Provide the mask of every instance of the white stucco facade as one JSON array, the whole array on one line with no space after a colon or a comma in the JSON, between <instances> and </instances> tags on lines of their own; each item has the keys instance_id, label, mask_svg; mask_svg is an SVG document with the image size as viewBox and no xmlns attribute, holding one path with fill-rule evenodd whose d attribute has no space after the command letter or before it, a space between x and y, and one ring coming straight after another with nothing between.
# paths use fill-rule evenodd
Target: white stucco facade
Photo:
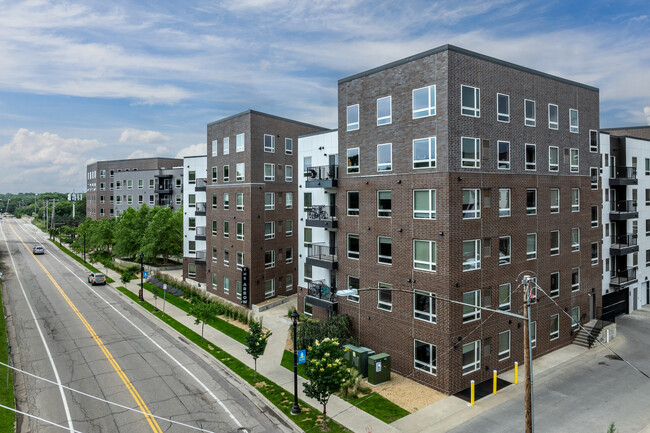
<instances>
[{"instance_id":1,"label":"white stucco facade","mask_svg":"<svg viewBox=\"0 0 650 433\"><path fill-rule=\"evenodd\" d=\"M187 275L191 278L196 277L196 268L193 261L201 259L206 260L206 197L205 186L207 183L207 155L189 156L184 158L183 172L183 254L185 258L191 259L190 268Z\"/></svg>"}]
</instances>

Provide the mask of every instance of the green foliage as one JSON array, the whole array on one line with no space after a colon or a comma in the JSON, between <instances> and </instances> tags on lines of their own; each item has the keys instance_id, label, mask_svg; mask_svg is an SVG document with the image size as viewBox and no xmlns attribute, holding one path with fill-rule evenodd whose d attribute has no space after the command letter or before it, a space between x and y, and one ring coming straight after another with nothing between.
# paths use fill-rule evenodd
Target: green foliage
<instances>
[{"instance_id":1,"label":"green foliage","mask_svg":"<svg viewBox=\"0 0 650 433\"><path fill-rule=\"evenodd\" d=\"M350 329L352 319L348 316L332 316L325 322L309 320L302 322L298 328L297 339L297 349L302 350L312 345L317 340L322 340L326 338L337 338L343 345L351 343L352 339Z\"/></svg>"},{"instance_id":2,"label":"green foliage","mask_svg":"<svg viewBox=\"0 0 650 433\"><path fill-rule=\"evenodd\" d=\"M0 387L0 403L13 409L15 406L13 380L13 374L7 374L8 383L6 387ZM5 317L5 314L0 314L0 357L5 363L9 356L8 350L9 350ZM15 412L8 410L2 410L0 413L0 431L14 431ZM2 284L0 280L0 306L2 306ZM1 371L6 372L6 368Z\"/></svg>"},{"instance_id":3,"label":"green foliage","mask_svg":"<svg viewBox=\"0 0 650 433\"><path fill-rule=\"evenodd\" d=\"M216 308L216 304L210 302L206 302L201 300L197 298L193 298L189 308L188 315L195 316L195 324L202 324L201 333L201 338L203 342L204 327L206 322L210 321L215 315Z\"/></svg>"},{"instance_id":4,"label":"green foliage","mask_svg":"<svg viewBox=\"0 0 650 433\"><path fill-rule=\"evenodd\" d=\"M353 368L350 371L350 375L348 379L342 385L340 393L343 398L350 397L357 397L361 393L366 393L367 389L362 385L363 378L359 371Z\"/></svg>"},{"instance_id":5,"label":"green foliage","mask_svg":"<svg viewBox=\"0 0 650 433\"><path fill-rule=\"evenodd\" d=\"M327 429L327 419L326 406L332 394L339 392L350 376L350 370L344 366L343 361L344 348L340 344L337 338L326 338L321 341L317 340L307 348L307 361L305 367L305 374L309 381L303 384L305 395L319 401L323 406L323 429Z\"/></svg>"},{"instance_id":6,"label":"green foliage","mask_svg":"<svg viewBox=\"0 0 650 433\"><path fill-rule=\"evenodd\" d=\"M613 421L609 426L607 432L608 433L617 433L617 428L616 430L615 424Z\"/></svg>"},{"instance_id":7,"label":"green foliage","mask_svg":"<svg viewBox=\"0 0 650 433\"><path fill-rule=\"evenodd\" d=\"M124 284L125 284L132 280L136 278L137 277L129 272L125 272L121 274L120 281Z\"/></svg>"},{"instance_id":8,"label":"green foliage","mask_svg":"<svg viewBox=\"0 0 650 433\"><path fill-rule=\"evenodd\" d=\"M271 335L271 331L263 332L261 323L256 320L252 319L249 324L249 330L246 335L246 352L253 357L254 363L255 377L257 372L256 365L257 360L264 352L268 342L268 340Z\"/></svg>"},{"instance_id":9,"label":"green foliage","mask_svg":"<svg viewBox=\"0 0 650 433\"><path fill-rule=\"evenodd\" d=\"M166 265L171 255L182 255L183 241L182 208L174 212L168 207L158 207L151 210L149 214L153 214L145 232L142 248L146 261L152 261L161 255Z\"/></svg>"}]
</instances>

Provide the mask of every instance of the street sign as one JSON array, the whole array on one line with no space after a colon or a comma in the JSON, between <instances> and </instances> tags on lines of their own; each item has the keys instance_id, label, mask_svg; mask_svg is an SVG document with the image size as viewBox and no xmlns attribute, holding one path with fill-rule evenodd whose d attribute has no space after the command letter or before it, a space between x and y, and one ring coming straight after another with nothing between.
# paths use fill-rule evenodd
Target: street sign
<instances>
[{"instance_id":1,"label":"street sign","mask_svg":"<svg viewBox=\"0 0 650 433\"><path fill-rule=\"evenodd\" d=\"M147 279L149 275L148 276L148 271L144 271L143 274L143 278Z\"/></svg>"},{"instance_id":2,"label":"street sign","mask_svg":"<svg viewBox=\"0 0 650 433\"><path fill-rule=\"evenodd\" d=\"M306 350L299 350L298 353L298 364L302 364L306 362Z\"/></svg>"}]
</instances>

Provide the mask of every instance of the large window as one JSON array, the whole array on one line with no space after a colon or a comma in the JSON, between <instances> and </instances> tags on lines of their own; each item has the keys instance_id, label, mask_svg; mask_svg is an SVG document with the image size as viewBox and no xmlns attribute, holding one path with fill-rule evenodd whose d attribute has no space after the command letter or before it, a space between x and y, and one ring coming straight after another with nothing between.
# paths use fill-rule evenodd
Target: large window
<instances>
[{"instance_id":1,"label":"large window","mask_svg":"<svg viewBox=\"0 0 650 433\"><path fill-rule=\"evenodd\" d=\"M276 222L273 221L269 222L265 222L265 239L274 239L275 237L275 223Z\"/></svg>"},{"instance_id":2,"label":"large window","mask_svg":"<svg viewBox=\"0 0 650 433\"><path fill-rule=\"evenodd\" d=\"M479 370L481 365L480 356L480 340L478 340L473 342L463 345L462 350L462 361L463 365L462 370L463 375Z\"/></svg>"},{"instance_id":3,"label":"large window","mask_svg":"<svg viewBox=\"0 0 650 433\"><path fill-rule=\"evenodd\" d=\"M463 323L465 323L477 320L481 318L481 309L477 308L481 306L481 290L476 290L464 293L463 292L462 301L465 304L470 304L474 306L467 305L463 305Z\"/></svg>"},{"instance_id":4,"label":"large window","mask_svg":"<svg viewBox=\"0 0 650 433\"><path fill-rule=\"evenodd\" d=\"M535 101L529 100L524 100L525 110L525 126L536 126L536 106Z\"/></svg>"},{"instance_id":5,"label":"large window","mask_svg":"<svg viewBox=\"0 0 650 433\"><path fill-rule=\"evenodd\" d=\"M417 139L413 140L413 168L436 168L436 137L425 138Z\"/></svg>"},{"instance_id":6,"label":"large window","mask_svg":"<svg viewBox=\"0 0 650 433\"><path fill-rule=\"evenodd\" d=\"M244 209L244 193L236 193L236 210L241 211L245 210Z\"/></svg>"},{"instance_id":7,"label":"large window","mask_svg":"<svg viewBox=\"0 0 650 433\"><path fill-rule=\"evenodd\" d=\"M264 152L273 153L275 152L275 136L273 135L265 134L264 137Z\"/></svg>"},{"instance_id":8,"label":"large window","mask_svg":"<svg viewBox=\"0 0 650 433\"><path fill-rule=\"evenodd\" d=\"M535 144L525 144L525 170L533 171L536 170L536 148Z\"/></svg>"},{"instance_id":9,"label":"large window","mask_svg":"<svg viewBox=\"0 0 650 433\"><path fill-rule=\"evenodd\" d=\"M551 341L556 339L559 338L559 314L556 314L551 316L550 321L550 329L549 336Z\"/></svg>"},{"instance_id":10,"label":"large window","mask_svg":"<svg viewBox=\"0 0 650 433\"><path fill-rule=\"evenodd\" d=\"M268 250L270 251L265 251L265 268L271 268L275 267L275 250Z\"/></svg>"},{"instance_id":11,"label":"large window","mask_svg":"<svg viewBox=\"0 0 650 433\"><path fill-rule=\"evenodd\" d=\"M535 189L527 189L526 192L526 211L527 215L533 215L537 214L537 190Z\"/></svg>"},{"instance_id":12,"label":"large window","mask_svg":"<svg viewBox=\"0 0 650 433\"><path fill-rule=\"evenodd\" d=\"M275 208L275 193L271 192L266 192L265 195L265 210L274 210Z\"/></svg>"},{"instance_id":13,"label":"large window","mask_svg":"<svg viewBox=\"0 0 650 433\"><path fill-rule=\"evenodd\" d=\"M554 230L550 232L550 256L559 255L560 249L560 234L559 230Z\"/></svg>"},{"instance_id":14,"label":"large window","mask_svg":"<svg viewBox=\"0 0 650 433\"><path fill-rule=\"evenodd\" d=\"M558 106L553 104L549 104L548 107L548 125L549 129L552 129L557 130L559 125L559 121Z\"/></svg>"},{"instance_id":15,"label":"large window","mask_svg":"<svg viewBox=\"0 0 650 433\"><path fill-rule=\"evenodd\" d=\"M387 264L392 264L392 239L389 237L383 237L379 236L378 239L378 263Z\"/></svg>"},{"instance_id":16,"label":"large window","mask_svg":"<svg viewBox=\"0 0 650 433\"><path fill-rule=\"evenodd\" d=\"M236 252L236 268L240 270L243 269L244 265L244 252Z\"/></svg>"},{"instance_id":17,"label":"large window","mask_svg":"<svg viewBox=\"0 0 650 433\"><path fill-rule=\"evenodd\" d=\"M413 118L432 116L436 114L436 86L433 85L413 90L412 93L412 104Z\"/></svg>"},{"instance_id":18,"label":"large window","mask_svg":"<svg viewBox=\"0 0 650 433\"><path fill-rule=\"evenodd\" d=\"M353 259L359 259L359 234L347 234L347 257Z\"/></svg>"},{"instance_id":19,"label":"large window","mask_svg":"<svg viewBox=\"0 0 650 433\"><path fill-rule=\"evenodd\" d=\"M536 348L537 338L537 322L535 321L536 322L531 322L530 331L530 336L531 348Z\"/></svg>"},{"instance_id":20,"label":"large window","mask_svg":"<svg viewBox=\"0 0 650 433\"><path fill-rule=\"evenodd\" d=\"M244 181L245 179L245 164L243 163L237 163L236 166L236 181Z\"/></svg>"},{"instance_id":21,"label":"large window","mask_svg":"<svg viewBox=\"0 0 650 433\"><path fill-rule=\"evenodd\" d=\"M359 105L352 105L347 107L347 131L353 131L359 129Z\"/></svg>"},{"instance_id":22,"label":"large window","mask_svg":"<svg viewBox=\"0 0 650 433\"><path fill-rule=\"evenodd\" d=\"M511 264L511 236L504 236L499 238L499 265Z\"/></svg>"},{"instance_id":23,"label":"large window","mask_svg":"<svg viewBox=\"0 0 650 433\"><path fill-rule=\"evenodd\" d=\"M560 276L559 272L554 272L550 274L549 294L551 297L555 297L559 296L560 292Z\"/></svg>"},{"instance_id":24,"label":"large window","mask_svg":"<svg viewBox=\"0 0 650 433\"><path fill-rule=\"evenodd\" d=\"M480 239L473 240L463 241L462 245L463 259L463 271L469 271L479 269L481 268L481 264L480 253L481 243Z\"/></svg>"},{"instance_id":25,"label":"large window","mask_svg":"<svg viewBox=\"0 0 650 433\"><path fill-rule=\"evenodd\" d=\"M383 310L388 311L392 311L392 288L393 288L392 284L382 283L384 282L378 282L378 301L377 308Z\"/></svg>"},{"instance_id":26,"label":"large window","mask_svg":"<svg viewBox=\"0 0 650 433\"><path fill-rule=\"evenodd\" d=\"M347 191L347 216L359 216L359 191Z\"/></svg>"},{"instance_id":27,"label":"large window","mask_svg":"<svg viewBox=\"0 0 650 433\"><path fill-rule=\"evenodd\" d=\"M435 375L437 371L437 353L436 346L419 340L414 340L414 367L419 370Z\"/></svg>"},{"instance_id":28,"label":"large window","mask_svg":"<svg viewBox=\"0 0 650 433\"><path fill-rule=\"evenodd\" d=\"M571 279L572 283L572 291L576 291L580 289L580 269L579 267L576 267L572 268L572 275Z\"/></svg>"},{"instance_id":29,"label":"large window","mask_svg":"<svg viewBox=\"0 0 650 433\"><path fill-rule=\"evenodd\" d=\"M580 193L579 188L572 188L571 195L571 211L574 212L579 212L580 210Z\"/></svg>"},{"instance_id":30,"label":"large window","mask_svg":"<svg viewBox=\"0 0 650 433\"><path fill-rule=\"evenodd\" d=\"M579 327L580 323L580 307L573 307L571 311L572 325L571 323L572 329L575 329Z\"/></svg>"},{"instance_id":31,"label":"large window","mask_svg":"<svg viewBox=\"0 0 650 433\"><path fill-rule=\"evenodd\" d=\"M237 222L236 225L236 239L239 240L244 240L244 223L242 222Z\"/></svg>"},{"instance_id":32,"label":"large window","mask_svg":"<svg viewBox=\"0 0 650 433\"><path fill-rule=\"evenodd\" d=\"M418 219L436 219L436 190L430 189L432 190L413 190L413 218Z\"/></svg>"},{"instance_id":33,"label":"large window","mask_svg":"<svg viewBox=\"0 0 650 433\"><path fill-rule=\"evenodd\" d=\"M579 172L579 149L575 148L571 148L570 151L570 172Z\"/></svg>"},{"instance_id":34,"label":"large window","mask_svg":"<svg viewBox=\"0 0 650 433\"><path fill-rule=\"evenodd\" d=\"M391 217L392 213L392 191L377 191L377 217Z\"/></svg>"},{"instance_id":35,"label":"large window","mask_svg":"<svg viewBox=\"0 0 650 433\"><path fill-rule=\"evenodd\" d=\"M510 143L506 141L497 141L498 149L498 169L505 170L510 170Z\"/></svg>"},{"instance_id":36,"label":"large window","mask_svg":"<svg viewBox=\"0 0 650 433\"><path fill-rule=\"evenodd\" d=\"M511 283L505 283L500 285L499 286L499 309L506 311L510 310L511 306Z\"/></svg>"},{"instance_id":37,"label":"large window","mask_svg":"<svg viewBox=\"0 0 650 433\"><path fill-rule=\"evenodd\" d=\"M264 181L274 181L275 179L275 164L269 163L265 163L264 166Z\"/></svg>"},{"instance_id":38,"label":"large window","mask_svg":"<svg viewBox=\"0 0 650 433\"><path fill-rule=\"evenodd\" d=\"M347 173L359 173L360 171L359 148L352 148L347 150Z\"/></svg>"},{"instance_id":39,"label":"large window","mask_svg":"<svg viewBox=\"0 0 650 433\"><path fill-rule=\"evenodd\" d=\"M392 171L392 145L393 144L389 143L377 145L377 172L386 171Z\"/></svg>"},{"instance_id":40,"label":"large window","mask_svg":"<svg viewBox=\"0 0 650 433\"><path fill-rule=\"evenodd\" d=\"M417 319L434 323L436 322L436 299L434 293L416 290L414 292L414 317Z\"/></svg>"},{"instance_id":41,"label":"large window","mask_svg":"<svg viewBox=\"0 0 650 433\"><path fill-rule=\"evenodd\" d=\"M265 298L269 298L275 296L275 279L265 280Z\"/></svg>"},{"instance_id":42,"label":"large window","mask_svg":"<svg viewBox=\"0 0 650 433\"><path fill-rule=\"evenodd\" d=\"M461 166L465 168L480 168L480 142L479 138L463 137L461 139Z\"/></svg>"},{"instance_id":43,"label":"large window","mask_svg":"<svg viewBox=\"0 0 650 433\"><path fill-rule=\"evenodd\" d=\"M225 155L229 154L229 137L224 137L223 142L223 154Z\"/></svg>"},{"instance_id":44,"label":"large window","mask_svg":"<svg viewBox=\"0 0 650 433\"><path fill-rule=\"evenodd\" d=\"M572 228L572 251L579 251L580 249L580 229L578 228Z\"/></svg>"},{"instance_id":45,"label":"large window","mask_svg":"<svg viewBox=\"0 0 650 433\"><path fill-rule=\"evenodd\" d=\"M229 165L224 165L223 168L223 177L222 175L223 182L229 182Z\"/></svg>"},{"instance_id":46,"label":"large window","mask_svg":"<svg viewBox=\"0 0 650 433\"><path fill-rule=\"evenodd\" d=\"M244 132L240 134L236 135L236 152L243 152L245 149L245 137Z\"/></svg>"},{"instance_id":47,"label":"large window","mask_svg":"<svg viewBox=\"0 0 650 433\"><path fill-rule=\"evenodd\" d=\"M213 183L217 183L218 179L218 167L214 166L216 167L212 167L212 181Z\"/></svg>"},{"instance_id":48,"label":"large window","mask_svg":"<svg viewBox=\"0 0 650 433\"><path fill-rule=\"evenodd\" d=\"M599 247L598 243L592 243L591 246L591 264L594 265L598 264L599 260Z\"/></svg>"},{"instance_id":49,"label":"large window","mask_svg":"<svg viewBox=\"0 0 650 433\"><path fill-rule=\"evenodd\" d=\"M292 182L293 180L293 166L291 165L285 165L285 182Z\"/></svg>"},{"instance_id":50,"label":"large window","mask_svg":"<svg viewBox=\"0 0 650 433\"><path fill-rule=\"evenodd\" d=\"M384 125L392 123L392 118L391 95L386 97L380 98L377 101L377 125Z\"/></svg>"},{"instance_id":51,"label":"large window","mask_svg":"<svg viewBox=\"0 0 650 433\"><path fill-rule=\"evenodd\" d=\"M557 188L551 188L550 191L550 213L554 214L555 213L559 213L560 209L560 190Z\"/></svg>"},{"instance_id":52,"label":"large window","mask_svg":"<svg viewBox=\"0 0 650 433\"><path fill-rule=\"evenodd\" d=\"M413 240L413 265L415 269L430 271L436 271L436 242L427 240Z\"/></svg>"},{"instance_id":53,"label":"large window","mask_svg":"<svg viewBox=\"0 0 650 433\"><path fill-rule=\"evenodd\" d=\"M508 330L498 334L498 358L500 362L510 357L510 330Z\"/></svg>"},{"instance_id":54,"label":"large window","mask_svg":"<svg viewBox=\"0 0 650 433\"><path fill-rule=\"evenodd\" d=\"M462 189L462 215L463 219L475 219L480 218L481 214L481 203L480 205L481 189Z\"/></svg>"},{"instance_id":55,"label":"large window","mask_svg":"<svg viewBox=\"0 0 650 433\"><path fill-rule=\"evenodd\" d=\"M526 256L527 260L537 259L537 233L528 233L526 239Z\"/></svg>"},{"instance_id":56,"label":"large window","mask_svg":"<svg viewBox=\"0 0 650 433\"><path fill-rule=\"evenodd\" d=\"M475 117L480 117L480 89L471 86L461 85L461 114L466 116Z\"/></svg>"},{"instance_id":57,"label":"large window","mask_svg":"<svg viewBox=\"0 0 650 433\"><path fill-rule=\"evenodd\" d=\"M354 289L359 290L360 288L360 281L358 277L350 276L348 276L348 289ZM346 298L350 301L356 302L359 302L359 296L357 291L357 295L351 295Z\"/></svg>"},{"instance_id":58,"label":"large window","mask_svg":"<svg viewBox=\"0 0 650 433\"><path fill-rule=\"evenodd\" d=\"M290 219L285 221L285 236L290 237L288 236L292 236L293 232L293 220Z\"/></svg>"},{"instance_id":59,"label":"large window","mask_svg":"<svg viewBox=\"0 0 650 433\"><path fill-rule=\"evenodd\" d=\"M510 112L509 99L509 95L501 94L497 93L497 120L500 122L510 122Z\"/></svg>"},{"instance_id":60,"label":"large window","mask_svg":"<svg viewBox=\"0 0 650 433\"><path fill-rule=\"evenodd\" d=\"M285 208L290 209L294 208L293 207L293 193L291 192L286 192L285 197Z\"/></svg>"},{"instance_id":61,"label":"large window","mask_svg":"<svg viewBox=\"0 0 650 433\"><path fill-rule=\"evenodd\" d=\"M574 109L569 109L569 119L570 129L569 129L571 133L578 133L579 131L578 110Z\"/></svg>"},{"instance_id":62,"label":"large window","mask_svg":"<svg viewBox=\"0 0 650 433\"><path fill-rule=\"evenodd\" d=\"M591 208L591 227L597 227L598 225L598 205L593 205Z\"/></svg>"},{"instance_id":63,"label":"large window","mask_svg":"<svg viewBox=\"0 0 650 433\"><path fill-rule=\"evenodd\" d=\"M223 208L225 209L229 209L229 193L224 193L223 196Z\"/></svg>"},{"instance_id":64,"label":"large window","mask_svg":"<svg viewBox=\"0 0 650 433\"><path fill-rule=\"evenodd\" d=\"M285 154L288 155L292 155L293 153L293 139L291 138L285 138Z\"/></svg>"},{"instance_id":65,"label":"large window","mask_svg":"<svg viewBox=\"0 0 650 433\"><path fill-rule=\"evenodd\" d=\"M511 214L511 189L499 189L499 217L509 217Z\"/></svg>"},{"instance_id":66,"label":"large window","mask_svg":"<svg viewBox=\"0 0 650 433\"><path fill-rule=\"evenodd\" d=\"M552 172L558 172L559 170L559 148L555 146L550 146L549 149L549 171Z\"/></svg>"}]
</instances>

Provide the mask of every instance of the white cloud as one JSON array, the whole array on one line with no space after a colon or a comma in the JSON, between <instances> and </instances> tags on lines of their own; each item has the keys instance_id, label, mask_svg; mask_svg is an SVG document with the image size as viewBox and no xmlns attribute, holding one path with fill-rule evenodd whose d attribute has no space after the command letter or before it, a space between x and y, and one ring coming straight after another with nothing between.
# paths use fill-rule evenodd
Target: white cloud
<instances>
[{"instance_id":1,"label":"white cloud","mask_svg":"<svg viewBox=\"0 0 650 433\"><path fill-rule=\"evenodd\" d=\"M207 154L207 143L199 143L197 144L191 145L182 149L176 154L175 158L182 158L186 156L190 156L205 155Z\"/></svg>"},{"instance_id":2,"label":"white cloud","mask_svg":"<svg viewBox=\"0 0 650 433\"><path fill-rule=\"evenodd\" d=\"M161 143L170 141L171 137L165 135L160 132L151 130L141 130L130 128L123 131L120 136L119 141L121 143L131 142L144 143L150 144L153 143Z\"/></svg>"},{"instance_id":3,"label":"white cloud","mask_svg":"<svg viewBox=\"0 0 650 433\"><path fill-rule=\"evenodd\" d=\"M645 106L643 110L644 114L645 117L648 125L650 125L650 106Z\"/></svg>"}]
</instances>

